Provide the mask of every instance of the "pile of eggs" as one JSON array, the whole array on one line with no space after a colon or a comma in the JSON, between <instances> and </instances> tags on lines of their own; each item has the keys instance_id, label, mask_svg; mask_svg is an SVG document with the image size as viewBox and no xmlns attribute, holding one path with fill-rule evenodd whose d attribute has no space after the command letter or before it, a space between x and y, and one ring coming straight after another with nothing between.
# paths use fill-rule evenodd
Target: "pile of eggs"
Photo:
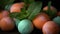
<instances>
[{"instance_id":1,"label":"pile of eggs","mask_svg":"<svg viewBox=\"0 0 60 34\"><path fill-rule=\"evenodd\" d=\"M35 27L40 30L42 30L43 34L58 34L60 30L60 16L59 15L60 13L58 12L59 13L57 17L53 18L53 20L50 20L49 16L45 13L42 12L35 17L32 21L28 19L18 20L20 19L14 18L10 18L9 13L17 12L21 12L21 10L20 9L24 7L24 3L22 1L21 3L17 3L13 4L10 8L10 12L9 12L6 10L2 10L0 14L0 29L3 31L9 31L14 29L15 28L15 24L19 32L23 34L27 34L31 33L34 29L34 27ZM44 11L48 10L48 7L44 7L43 9ZM55 9L53 8L52 6L51 10Z\"/></svg>"}]
</instances>

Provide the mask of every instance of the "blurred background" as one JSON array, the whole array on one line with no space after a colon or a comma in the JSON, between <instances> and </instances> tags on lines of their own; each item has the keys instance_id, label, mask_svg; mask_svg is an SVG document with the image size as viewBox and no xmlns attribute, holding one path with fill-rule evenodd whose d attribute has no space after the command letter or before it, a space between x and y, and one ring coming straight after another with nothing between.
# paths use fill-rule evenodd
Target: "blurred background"
<instances>
[{"instance_id":1,"label":"blurred background","mask_svg":"<svg viewBox=\"0 0 60 34\"><path fill-rule=\"evenodd\" d=\"M43 6L46 6L48 2L48 1L52 1L52 6L56 7L58 10L59 12L60 10L60 0L35 0L38 1L42 1L43 2ZM20 2L20 0L16 0L15 2Z\"/></svg>"},{"instance_id":2,"label":"blurred background","mask_svg":"<svg viewBox=\"0 0 60 34\"><path fill-rule=\"evenodd\" d=\"M38 1L42 1L43 3L43 7L47 5L48 3L48 1L52 1L52 6L54 6L59 12L60 10L60 0L35 0ZM9 34L20 34L15 28L13 31L9 32L4 32L0 31L0 34L6 34L4 33ZM42 32L37 29L36 29L30 34L39 34L37 33L42 34ZM14 4L15 3L18 2L22 2L19 0L15 0Z\"/></svg>"}]
</instances>

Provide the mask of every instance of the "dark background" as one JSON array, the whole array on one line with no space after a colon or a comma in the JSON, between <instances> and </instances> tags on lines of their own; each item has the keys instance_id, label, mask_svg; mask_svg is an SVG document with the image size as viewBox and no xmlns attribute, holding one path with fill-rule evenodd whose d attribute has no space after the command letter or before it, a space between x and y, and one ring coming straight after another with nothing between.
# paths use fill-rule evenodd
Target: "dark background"
<instances>
[{"instance_id":1,"label":"dark background","mask_svg":"<svg viewBox=\"0 0 60 34\"><path fill-rule=\"evenodd\" d=\"M38 1L42 1L43 3L43 7L47 5L48 3L48 1L52 1L52 6L54 6L59 12L60 10L60 0L35 0ZM21 34L17 31L16 27L14 30L7 32L0 31L0 34ZM30 34L43 34L42 31L35 28L33 32ZM18 2L22 2L19 0L15 0L14 4L15 3Z\"/></svg>"},{"instance_id":2,"label":"dark background","mask_svg":"<svg viewBox=\"0 0 60 34\"><path fill-rule=\"evenodd\" d=\"M42 1L43 2L43 6L46 6L48 2L48 1L52 1L52 7L53 5L56 9L57 8L58 11L60 11L60 0L35 0L38 1ZM16 0L15 2L20 2L20 0Z\"/></svg>"}]
</instances>

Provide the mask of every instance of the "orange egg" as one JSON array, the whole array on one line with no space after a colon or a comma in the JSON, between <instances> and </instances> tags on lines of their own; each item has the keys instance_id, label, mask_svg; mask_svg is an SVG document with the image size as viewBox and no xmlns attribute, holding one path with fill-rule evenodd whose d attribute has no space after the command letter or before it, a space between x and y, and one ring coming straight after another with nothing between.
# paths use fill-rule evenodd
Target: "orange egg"
<instances>
[{"instance_id":1,"label":"orange egg","mask_svg":"<svg viewBox=\"0 0 60 34\"><path fill-rule=\"evenodd\" d=\"M45 6L43 9L43 11L47 11L48 10L48 6ZM52 10L56 9L52 6L49 8Z\"/></svg>"},{"instance_id":2,"label":"orange egg","mask_svg":"<svg viewBox=\"0 0 60 34\"><path fill-rule=\"evenodd\" d=\"M57 16L60 16L60 10L58 13L57 11Z\"/></svg>"},{"instance_id":3,"label":"orange egg","mask_svg":"<svg viewBox=\"0 0 60 34\"><path fill-rule=\"evenodd\" d=\"M15 25L13 20L9 17L4 17L6 18L2 18L0 21L0 27L2 31L9 31L13 29L14 29L14 25Z\"/></svg>"},{"instance_id":4,"label":"orange egg","mask_svg":"<svg viewBox=\"0 0 60 34\"><path fill-rule=\"evenodd\" d=\"M49 21L45 23L42 29L43 34L58 34L59 33L59 29L58 25L54 22L53 21Z\"/></svg>"},{"instance_id":5,"label":"orange egg","mask_svg":"<svg viewBox=\"0 0 60 34\"><path fill-rule=\"evenodd\" d=\"M24 6L24 2L20 2L22 3L16 3L11 6L10 10L11 14L13 12L21 12L21 8L25 7Z\"/></svg>"},{"instance_id":6,"label":"orange egg","mask_svg":"<svg viewBox=\"0 0 60 34\"><path fill-rule=\"evenodd\" d=\"M44 13L41 13L39 14L34 18L33 23L36 28L41 29L46 22L50 20L48 15Z\"/></svg>"}]
</instances>

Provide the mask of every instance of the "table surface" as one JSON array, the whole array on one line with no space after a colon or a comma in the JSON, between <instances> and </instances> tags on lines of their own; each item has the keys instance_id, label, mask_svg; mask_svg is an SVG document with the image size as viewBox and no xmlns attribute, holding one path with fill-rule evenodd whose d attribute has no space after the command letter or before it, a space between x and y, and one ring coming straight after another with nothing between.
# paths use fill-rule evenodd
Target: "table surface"
<instances>
[{"instance_id":1,"label":"table surface","mask_svg":"<svg viewBox=\"0 0 60 34\"><path fill-rule=\"evenodd\" d=\"M14 30L8 32L4 31L6 32L3 31L0 31L0 34L20 34L17 29L14 29ZM31 33L32 34L42 34L42 31L35 28Z\"/></svg>"}]
</instances>

